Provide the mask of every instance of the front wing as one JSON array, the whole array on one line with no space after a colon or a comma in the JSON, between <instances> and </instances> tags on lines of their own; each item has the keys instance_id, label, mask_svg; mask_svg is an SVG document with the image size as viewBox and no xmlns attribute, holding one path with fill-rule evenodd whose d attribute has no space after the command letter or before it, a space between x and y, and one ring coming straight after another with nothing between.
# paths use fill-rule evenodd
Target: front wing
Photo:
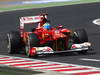
<instances>
[{"instance_id":1,"label":"front wing","mask_svg":"<svg viewBox=\"0 0 100 75\"><path fill-rule=\"evenodd\" d=\"M70 49L61 51L54 51L52 48L48 47L36 47L36 51L38 55L41 54L50 54L59 53L68 52L72 52L85 51L89 51L94 49L92 48L90 43L86 42L86 43L77 44L73 44Z\"/></svg>"}]
</instances>

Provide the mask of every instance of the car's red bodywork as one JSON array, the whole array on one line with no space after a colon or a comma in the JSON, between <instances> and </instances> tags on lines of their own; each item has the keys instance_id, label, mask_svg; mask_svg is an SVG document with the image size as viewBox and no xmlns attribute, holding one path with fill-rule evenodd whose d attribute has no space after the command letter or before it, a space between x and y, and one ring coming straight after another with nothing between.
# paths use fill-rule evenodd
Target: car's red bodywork
<instances>
[{"instance_id":1,"label":"car's red bodywork","mask_svg":"<svg viewBox=\"0 0 100 75\"><path fill-rule=\"evenodd\" d=\"M33 32L24 32L23 37L25 39L27 39L28 34L33 33L35 33L38 37L40 40L40 44L43 44L49 41L54 41L59 39L60 38L66 39L66 41L67 43L70 35L68 35L70 34L66 35L62 33L70 33L71 31L67 29L57 29L53 28L49 30L48 30L41 28L42 29L37 29ZM66 32L62 31L65 30L66 30Z\"/></svg>"},{"instance_id":2,"label":"car's red bodywork","mask_svg":"<svg viewBox=\"0 0 100 75\"><path fill-rule=\"evenodd\" d=\"M39 23L37 24L42 26L41 27L37 26L38 27L34 30L36 31L30 32L25 32L24 29L24 24L21 19L21 23L22 22L20 26L21 34L22 32L21 36L24 40L25 44L27 41L28 34L33 33L37 35L40 40L40 44L39 42L40 46L48 42L49 41L55 41L61 38L67 41L66 42L65 45L66 43L66 50L67 48L68 42L71 31L71 30L64 28L62 27L64 26L59 26L55 28L54 27L48 30L43 28L42 25L47 21L42 20L45 19L47 19L47 14L44 14L42 15L30 17L26 18L28 17L25 18L25 16L23 21L27 23ZM65 33L68 35L63 34ZM36 20L38 21L33 21Z\"/></svg>"}]
</instances>

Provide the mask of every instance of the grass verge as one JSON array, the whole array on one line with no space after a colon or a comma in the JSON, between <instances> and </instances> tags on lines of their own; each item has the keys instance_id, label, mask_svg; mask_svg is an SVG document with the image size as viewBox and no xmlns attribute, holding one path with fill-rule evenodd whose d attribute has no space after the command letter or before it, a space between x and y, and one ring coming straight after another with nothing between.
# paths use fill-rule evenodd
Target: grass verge
<instances>
[{"instance_id":1,"label":"grass verge","mask_svg":"<svg viewBox=\"0 0 100 75\"><path fill-rule=\"evenodd\" d=\"M0 75L34 75L39 74L44 72L35 71L27 70L19 69L8 67L0 67Z\"/></svg>"},{"instance_id":2,"label":"grass verge","mask_svg":"<svg viewBox=\"0 0 100 75\"><path fill-rule=\"evenodd\" d=\"M67 5L80 4L87 3L100 2L100 0L78 0L80 1L75 1L65 2L55 3L54 1L54 3L40 4L36 4L22 5L18 5L16 6L12 5L11 7L11 5L7 7L1 8L0 7L0 11L4 11L15 10L27 9L32 8L41 8L46 7L59 6Z\"/></svg>"}]
</instances>

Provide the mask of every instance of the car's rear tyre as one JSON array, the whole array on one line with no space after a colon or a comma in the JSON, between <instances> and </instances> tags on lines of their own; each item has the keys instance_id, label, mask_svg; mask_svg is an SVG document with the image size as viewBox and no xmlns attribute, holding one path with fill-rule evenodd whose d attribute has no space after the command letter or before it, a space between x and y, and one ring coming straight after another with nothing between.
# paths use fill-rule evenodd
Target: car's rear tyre
<instances>
[{"instance_id":1,"label":"car's rear tyre","mask_svg":"<svg viewBox=\"0 0 100 75\"><path fill-rule=\"evenodd\" d=\"M35 55L31 55L29 50L33 47L38 47L39 45L40 40L39 40L37 35L33 33L30 33L28 36L27 42L26 45L26 54L28 57L37 56L34 54Z\"/></svg>"},{"instance_id":2,"label":"car's rear tyre","mask_svg":"<svg viewBox=\"0 0 100 75\"><path fill-rule=\"evenodd\" d=\"M74 38L74 43L81 43L88 42L88 37L86 31L83 29L79 29L74 31L73 40Z\"/></svg>"},{"instance_id":3,"label":"car's rear tyre","mask_svg":"<svg viewBox=\"0 0 100 75\"><path fill-rule=\"evenodd\" d=\"M7 43L8 47L7 45L8 49L8 53L11 54L19 52L19 51L21 48L21 40L20 33L17 31L12 31L8 33L7 36Z\"/></svg>"}]
</instances>

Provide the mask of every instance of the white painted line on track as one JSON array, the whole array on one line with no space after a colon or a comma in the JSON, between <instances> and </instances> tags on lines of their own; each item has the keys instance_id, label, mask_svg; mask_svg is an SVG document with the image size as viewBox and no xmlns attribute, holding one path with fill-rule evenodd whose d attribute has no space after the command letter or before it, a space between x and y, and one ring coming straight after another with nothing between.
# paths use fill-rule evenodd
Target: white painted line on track
<instances>
[{"instance_id":1,"label":"white painted line on track","mask_svg":"<svg viewBox=\"0 0 100 75\"><path fill-rule=\"evenodd\" d=\"M72 74L76 73L81 73L82 72L83 73L88 72L99 71L100 71L100 70L96 70L93 69L89 70L81 70L69 71L64 71L61 73L74 73ZM77 75L78 74L76 74L76 75ZM82 74L80 74L80 75L81 75ZM88 75L88 74L87 73L87 75Z\"/></svg>"},{"instance_id":2,"label":"white painted line on track","mask_svg":"<svg viewBox=\"0 0 100 75\"><path fill-rule=\"evenodd\" d=\"M22 64L23 65L24 64L26 65L31 64L29 65L34 64L42 64L46 62L37 62L25 61L26 62L22 61L24 62L20 62L8 63L5 65L11 65Z\"/></svg>"},{"instance_id":3,"label":"white painted line on track","mask_svg":"<svg viewBox=\"0 0 100 75\"><path fill-rule=\"evenodd\" d=\"M51 70L55 68L64 68L64 67L68 68L73 67L73 68L77 66L73 66L63 65L55 65L57 66L53 65L51 66L44 66L40 67L42 66L39 67L38 65L37 69L40 69ZM32 68L31 67L31 69L32 69Z\"/></svg>"},{"instance_id":4,"label":"white painted line on track","mask_svg":"<svg viewBox=\"0 0 100 75\"><path fill-rule=\"evenodd\" d=\"M77 67L72 67L64 68L60 68L48 69L51 70L62 70L67 69L65 70L72 69L80 69L78 68L82 69L80 68L85 68L87 67L83 67L75 66ZM90 69L89 67L88 69Z\"/></svg>"},{"instance_id":5,"label":"white painted line on track","mask_svg":"<svg viewBox=\"0 0 100 75\"><path fill-rule=\"evenodd\" d=\"M28 65L30 64L22 65L15 65L17 64L13 65L9 65L11 66L20 67L26 68L24 67L30 67L30 68L34 67L35 68L43 66L50 66L54 65L52 66L56 65L55 66L60 64L54 64L46 63L48 64L45 63L43 64L36 64Z\"/></svg>"},{"instance_id":6,"label":"white painted line on track","mask_svg":"<svg viewBox=\"0 0 100 75\"><path fill-rule=\"evenodd\" d=\"M79 60L90 61L100 62L100 60L98 59L90 59L86 58L82 58Z\"/></svg>"},{"instance_id":7,"label":"white painted line on track","mask_svg":"<svg viewBox=\"0 0 100 75\"><path fill-rule=\"evenodd\" d=\"M93 20L92 23L98 25L100 25L100 18Z\"/></svg>"},{"instance_id":8,"label":"white painted line on track","mask_svg":"<svg viewBox=\"0 0 100 75\"><path fill-rule=\"evenodd\" d=\"M100 75L100 73L98 74L90 74L93 75Z\"/></svg>"},{"instance_id":9,"label":"white painted line on track","mask_svg":"<svg viewBox=\"0 0 100 75\"><path fill-rule=\"evenodd\" d=\"M52 66L48 66L44 67L46 66L40 67L37 68L42 69L51 69L58 68L62 68L67 67L65 68L73 67L77 67L75 66L70 66L66 64L67 65L62 65L64 64L60 65Z\"/></svg>"},{"instance_id":10,"label":"white painted line on track","mask_svg":"<svg viewBox=\"0 0 100 75\"><path fill-rule=\"evenodd\" d=\"M10 61L12 60L6 61L2 60L1 62L0 60L0 64L3 63L11 63L15 62L13 63L17 62L15 63L20 62L18 63L22 62L26 62L24 61L29 62L25 60L14 60Z\"/></svg>"}]
</instances>

